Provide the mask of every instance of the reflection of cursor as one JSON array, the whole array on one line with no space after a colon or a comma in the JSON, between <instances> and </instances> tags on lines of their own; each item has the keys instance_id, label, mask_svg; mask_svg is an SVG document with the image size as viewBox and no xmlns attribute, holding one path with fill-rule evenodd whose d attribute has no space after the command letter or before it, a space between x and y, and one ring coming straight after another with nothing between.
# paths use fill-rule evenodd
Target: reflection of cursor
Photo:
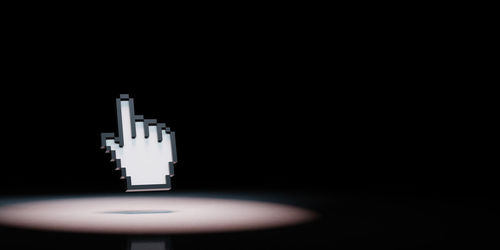
<instances>
[{"instance_id":1,"label":"reflection of cursor","mask_svg":"<svg viewBox=\"0 0 500 250\"><path fill-rule=\"evenodd\" d=\"M121 170L122 178L127 180L127 192L142 191L153 191L170 190L171 186L170 177L174 175L174 165L177 161L175 141L175 133L163 123L158 123L152 119L146 119L141 115L134 115L134 100L127 95L121 95L116 100L118 124L118 135L116 138L114 133L101 133L101 139L102 147L107 153L111 153L112 159L110 160L116 162L117 170Z\"/></svg>"}]
</instances>

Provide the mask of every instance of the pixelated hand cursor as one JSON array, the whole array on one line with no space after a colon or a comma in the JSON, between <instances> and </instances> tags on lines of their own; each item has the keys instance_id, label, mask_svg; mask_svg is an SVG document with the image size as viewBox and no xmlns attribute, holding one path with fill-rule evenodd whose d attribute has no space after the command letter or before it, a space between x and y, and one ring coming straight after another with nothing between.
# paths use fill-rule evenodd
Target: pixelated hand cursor
<instances>
[{"instance_id":1,"label":"pixelated hand cursor","mask_svg":"<svg viewBox=\"0 0 500 250\"><path fill-rule=\"evenodd\" d=\"M163 123L158 123L152 119L144 119L143 116L134 114L134 100L127 95L121 95L116 100L118 127L118 135L116 138L114 133L101 133L101 140L102 147L107 153L111 153L111 161L115 161L117 166L116 170L121 170L122 175L121 179L126 179L127 185L127 192L142 191L153 191L170 190L171 186L170 177L174 176L174 165L177 161L175 141L175 133Z\"/></svg>"}]
</instances>

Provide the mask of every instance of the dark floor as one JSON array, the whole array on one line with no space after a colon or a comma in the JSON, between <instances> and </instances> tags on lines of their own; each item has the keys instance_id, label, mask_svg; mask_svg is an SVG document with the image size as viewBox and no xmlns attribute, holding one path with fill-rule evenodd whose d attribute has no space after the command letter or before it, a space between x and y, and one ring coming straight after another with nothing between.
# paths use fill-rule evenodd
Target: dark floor
<instances>
[{"instance_id":1,"label":"dark floor","mask_svg":"<svg viewBox=\"0 0 500 250\"><path fill-rule=\"evenodd\" d=\"M499 246L494 240L498 233L496 227L498 220L496 209L499 205L486 197L458 196L378 194L363 192L339 192L335 193L307 192L270 192L204 192L199 194L211 196L261 200L296 205L311 209L321 214L321 218L313 222L291 227L260 231L212 234L150 236L98 235L46 232L9 228L1 228L0 235L2 234L1 249L122 249L143 247L164 246L168 249L332 249L351 249L363 247L393 249L422 248L444 248L460 246ZM198 195L192 192L181 195ZM3 203L10 197L3 197Z\"/></svg>"}]
</instances>

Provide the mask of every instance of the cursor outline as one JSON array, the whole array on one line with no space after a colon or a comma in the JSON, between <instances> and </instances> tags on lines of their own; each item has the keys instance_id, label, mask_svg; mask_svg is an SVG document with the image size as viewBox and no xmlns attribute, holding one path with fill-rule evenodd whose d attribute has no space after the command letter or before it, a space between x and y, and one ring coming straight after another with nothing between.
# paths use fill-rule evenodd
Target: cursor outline
<instances>
[{"instance_id":1,"label":"cursor outline","mask_svg":"<svg viewBox=\"0 0 500 250\"><path fill-rule=\"evenodd\" d=\"M144 116L135 114L134 109L134 99L130 98L128 94L121 94L116 100L116 106L118 125L118 134L116 137L114 133L101 133L101 148L106 150L105 152L111 154L111 161L116 163L116 170L121 170L121 179L126 179L127 187L126 192L145 191L162 191L171 189L171 182L170 178L174 175L174 164L177 163L177 152L176 147L175 132L170 130L165 123L159 123L154 119L144 119Z\"/></svg>"}]
</instances>

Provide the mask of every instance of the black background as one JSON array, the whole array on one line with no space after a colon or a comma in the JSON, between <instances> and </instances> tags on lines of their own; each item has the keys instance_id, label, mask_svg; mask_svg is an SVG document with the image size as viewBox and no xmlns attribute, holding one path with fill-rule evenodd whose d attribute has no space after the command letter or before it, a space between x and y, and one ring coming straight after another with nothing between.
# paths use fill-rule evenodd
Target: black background
<instances>
[{"instance_id":1,"label":"black background","mask_svg":"<svg viewBox=\"0 0 500 250\"><path fill-rule=\"evenodd\" d=\"M35 38L25 37L8 53L2 99L4 123L5 166L3 171L11 177L1 182L3 192L60 192L119 191L123 185L108 158L99 148L100 132L117 132L114 100L120 93L129 93L136 101L136 113L164 122L177 132L179 157L177 175L173 181L174 188L240 187L287 188L352 188L426 192L457 192L479 190L484 192L497 187L488 165L481 164L484 144L474 140L481 139L488 117L484 110L488 105L460 86L443 86L441 76L423 70L433 61L420 59L415 62L393 61L392 54L371 55L362 47L325 44L311 51L309 57L300 53L306 49L284 44L278 50L266 45L256 46L250 43L214 44L206 47L165 45L158 51L148 50L136 56L128 52L125 43L109 49L96 44L91 46L79 41L33 46L28 42ZM371 65L359 65L367 60L375 60ZM327 49L336 50L336 54L328 53ZM406 57L415 58L411 52Z\"/></svg>"},{"instance_id":2,"label":"black background","mask_svg":"<svg viewBox=\"0 0 500 250\"><path fill-rule=\"evenodd\" d=\"M242 187L263 188L357 188L406 191L450 191L463 189L489 187L492 183L477 180L477 171L467 166L474 151L464 155L462 147L468 138L464 131L472 118L463 115L468 109L443 96L454 94L437 89L420 89L416 87L390 87L376 86L364 87L355 83L350 84L343 73L336 75L333 67L330 76L315 72L315 63L311 65L277 64L272 72L259 72L255 65L243 61L241 66L222 64L205 68L180 69L151 65L109 65L106 72L93 72L79 61L73 66L54 64L17 72L18 79L10 78L12 88L5 89L7 99L3 100L5 122L4 143L8 145L4 159L8 163L3 170L11 176L2 182L4 192L81 192L107 190L114 191L122 190L123 184L106 154L100 149L100 132L117 132L115 98L121 93L129 93L135 100L137 113L166 123L177 133L179 161L173 182L174 188ZM480 175L483 180L491 177ZM366 77L364 81L376 81Z\"/></svg>"},{"instance_id":3,"label":"black background","mask_svg":"<svg viewBox=\"0 0 500 250\"><path fill-rule=\"evenodd\" d=\"M480 205L496 206L498 185L492 164L487 159L493 152L486 142L492 119L488 110L493 100L463 84L478 76L472 67L464 71L463 62L469 55L442 33L429 30L420 35L405 31L409 26L385 29L369 22L328 23L324 20L275 22L262 24L224 20L209 22L178 21L176 25L148 25L162 20L143 20L137 24L106 20L93 21L83 18L67 24L62 18L38 20L13 19L14 25L8 25L3 48L2 85L2 177L0 193L6 195L35 194L62 194L124 192L125 184L105 153L100 148L100 132L116 132L115 98L120 94L128 94L135 99L135 112L164 123L177 133L178 162L172 190L273 190L322 192L324 202L332 199L340 192L403 197L428 197L445 202L456 199L481 199Z\"/></svg>"}]
</instances>

